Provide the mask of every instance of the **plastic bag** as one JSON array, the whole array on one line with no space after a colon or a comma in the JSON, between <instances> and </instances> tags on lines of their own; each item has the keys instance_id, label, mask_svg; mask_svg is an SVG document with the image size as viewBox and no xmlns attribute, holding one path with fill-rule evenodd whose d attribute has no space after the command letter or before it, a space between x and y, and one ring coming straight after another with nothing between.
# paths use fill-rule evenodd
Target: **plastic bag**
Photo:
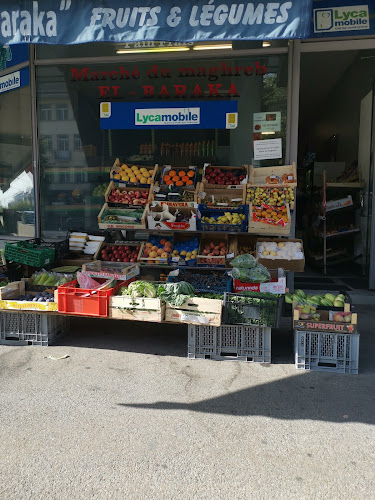
<instances>
[{"instance_id":1,"label":"plastic bag","mask_svg":"<svg viewBox=\"0 0 375 500\"><path fill-rule=\"evenodd\" d=\"M233 268L231 273L233 278L240 280L241 282L260 283L270 281L271 277L268 271L265 267L260 264L257 264L256 267L250 269L242 268Z\"/></svg>"},{"instance_id":2,"label":"plastic bag","mask_svg":"<svg viewBox=\"0 0 375 500\"><path fill-rule=\"evenodd\" d=\"M241 268L245 268L247 269L254 268L257 264L255 257L249 254L245 254L235 257L230 263L231 267Z\"/></svg>"},{"instance_id":3,"label":"plastic bag","mask_svg":"<svg viewBox=\"0 0 375 500\"><path fill-rule=\"evenodd\" d=\"M115 282L112 278L107 280L103 283L98 282L92 278L91 277L90 275L84 272L78 272L77 275L77 280L80 287L80 288L85 289L96 290L101 289L101 290L105 289L110 288L113 286Z\"/></svg>"}]
</instances>

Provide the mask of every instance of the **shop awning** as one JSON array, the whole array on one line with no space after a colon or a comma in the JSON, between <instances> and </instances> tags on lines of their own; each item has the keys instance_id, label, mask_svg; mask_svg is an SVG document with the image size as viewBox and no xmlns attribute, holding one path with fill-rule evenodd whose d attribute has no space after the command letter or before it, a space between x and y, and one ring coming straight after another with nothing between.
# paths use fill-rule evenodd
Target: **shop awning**
<instances>
[{"instance_id":1,"label":"shop awning","mask_svg":"<svg viewBox=\"0 0 375 500\"><path fill-rule=\"evenodd\" d=\"M305 38L309 36L312 12L312 0L299 0L272 2L266 0L241 3L236 3L220 0L185 2L173 0L91 0L3 0L1 4L0 19L0 43L4 45L17 43L72 44L92 42L124 42L151 41L184 42Z\"/></svg>"}]
</instances>

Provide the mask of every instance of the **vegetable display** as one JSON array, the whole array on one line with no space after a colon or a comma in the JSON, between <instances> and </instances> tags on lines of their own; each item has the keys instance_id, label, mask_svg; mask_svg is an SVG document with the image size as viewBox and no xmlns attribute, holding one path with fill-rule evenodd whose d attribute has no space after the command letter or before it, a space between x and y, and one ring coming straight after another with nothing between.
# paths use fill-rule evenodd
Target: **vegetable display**
<instances>
[{"instance_id":1,"label":"vegetable display","mask_svg":"<svg viewBox=\"0 0 375 500\"><path fill-rule=\"evenodd\" d=\"M157 293L159 298L168 303L177 307L181 306L185 301L187 299L195 295L195 291L193 286L191 284L184 281L180 281L182 282L161 284L158 287Z\"/></svg>"},{"instance_id":2,"label":"vegetable display","mask_svg":"<svg viewBox=\"0 0 375 500\"><path fill-rule=\"evenodd\" d=\"M269 271L262 265L258 263L256 259L252 255L248 254L244 254L234 258L230 264L234 268L231 272L232 277L241 281L245 283L262 283L270 281L271 277Z\"/></svg>"},{"instance_id":3,"label":"vegetable display","mask_svg":"<svg viewBox=\"0 0 375 500\"><path fill-rule=\"evenodd\" d=\"M335 295L331 293L311 295L306 295L303 290L297 289L294 294L288 293L285 296L285 302L290 304L295 303L296 305L300 305L309 304L315 306L334 307L343 308L345 304L345 296L342 294Z\"/></svg>"},{"instance_id":4,"label":"vegetable display","mask_svg":"<svg viewBox=\"0 0 375 500\"><path fill-rule=\"evenodd\" d=\"M139 280L140 281L135 281L131 283L128 287L122 287L119 292L120 295L128 295L134 298L139 298L143 297L148 298L155 298L157 294L157 291L153 283L145 281Z\"/></svg>"},{"instance_id":5,"label":"vegetable display","mask_svg":"<svg viewBox=\"0 0 375 500\"><path fill-rule=\"evenodd\" d=\"M264 293L242 292L239 294L225 294L225 300L226 322L229 324L246 324L272 327L277 326L278 316L278 302L280 295L276 295L269 293Z\"/></svg>"}]
</instances>

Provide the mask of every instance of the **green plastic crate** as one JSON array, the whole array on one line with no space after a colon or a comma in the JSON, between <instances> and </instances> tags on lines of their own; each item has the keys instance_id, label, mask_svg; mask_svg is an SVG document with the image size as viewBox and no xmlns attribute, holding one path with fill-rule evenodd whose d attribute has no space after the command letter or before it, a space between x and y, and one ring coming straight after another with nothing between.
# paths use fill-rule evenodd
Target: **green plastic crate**
<instances>
[{"instance_id":1,"label":"green plastic crate","mask_svg":"<svg viewBox=\"0 0 375 500\"><path fill-rule=\"evenodd\" d=\"M4 256L6 260L28 265L35 267L41 267L53 263L55 259L55 249L53 248L44 247L29 243L25 241L10 243L6 243L5 247Z\"/></svg>"}]
</instances>

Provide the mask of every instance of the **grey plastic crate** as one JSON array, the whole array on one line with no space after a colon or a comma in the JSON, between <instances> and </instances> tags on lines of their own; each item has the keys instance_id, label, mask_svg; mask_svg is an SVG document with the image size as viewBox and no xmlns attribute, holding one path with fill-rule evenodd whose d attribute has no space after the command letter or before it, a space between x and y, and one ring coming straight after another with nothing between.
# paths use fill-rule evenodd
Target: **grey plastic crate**
<instances>
[{"instance_id":1,"label":"grey plastic crate","mask_svg":"<svg viewBox=\"0 0 375 500\"><path fill-rule=\"evenodd\" d=\"M294 337L295 359L295 365L297 369L326 372L358 374L359 360L359 344L360 334L333 333L310 331L304 331L295 329Z\"/></svg>"},{"instance_id":2,"label":"grey plastic crate","mask_svg":"<svg viewBox=\"0 0 375 500\"><path fill-rule=\"evenodd\" d=\"M246 325L224 325L217 327L202 325L189 325L188 332L188 358L195 359L229 360L267 363L271 363L271 328Z\"/></svg>"},{"instance_id":3,"label":"grey plastic crate","mask_svg":"<svg viewBox=\"0 0 375 500\"><path fill-rule=\"evenodd\" d=\"M67 332L69 325L69 319L63 316L32 313L6 312L0 312L0 345L32 345L47 346L53 344L56 340Z\"/></svg>"}]
</instances>

